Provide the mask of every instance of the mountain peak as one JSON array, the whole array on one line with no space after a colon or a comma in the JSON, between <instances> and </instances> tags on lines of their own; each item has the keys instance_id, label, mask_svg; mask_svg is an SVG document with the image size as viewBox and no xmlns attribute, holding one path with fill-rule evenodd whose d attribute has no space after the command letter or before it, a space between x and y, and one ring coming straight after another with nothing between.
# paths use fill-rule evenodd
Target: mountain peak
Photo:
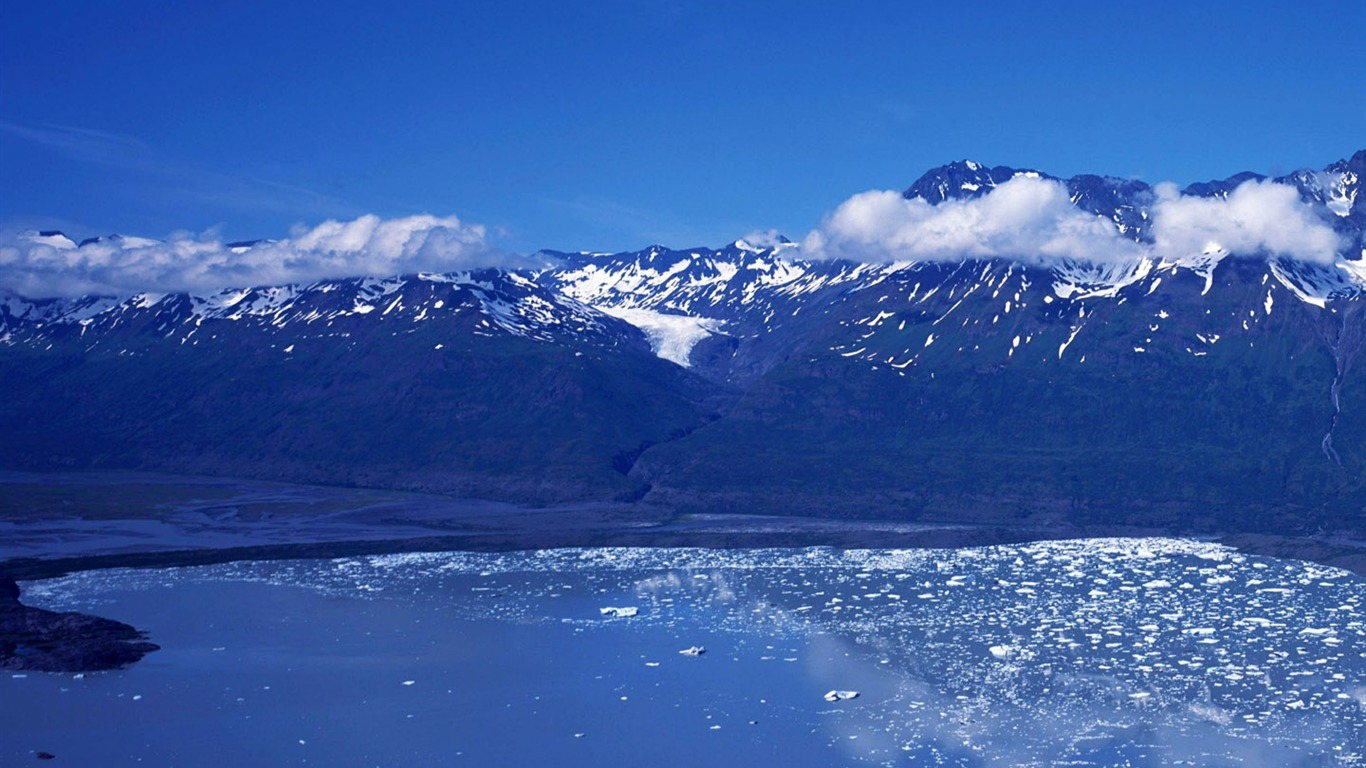
<instances>
[{"instance_id":1,"label":"mountain peak","mask_svg":"<svg viewBox=\"0 0 1366 768\"><path fill-rule=\"evenodd\" d=\"M1265 175L1248 171L1243 171L1225 179L1192 183L1182 190L1181 194L1188 196L1205 197L1226 197L1228 193L1243 183L1249 181L1261 181L1267 178Z\"/></svg>"},{"instance_id":2,"label":"mountain peak","mask_svg":"<svg viewBox=\"0 0 1366 768\"><path fill-rule=\"evenodd\" d=\"M988 167L975 161L964 159L929 170L902 193L905 199L922 199L933 205L952 199L972 199L985 195L997 186L1021 174L1029 174L1045 178L1052 177L1033 170L1002 166Z\"/></svg>"},{"instance_id":3,"label":"mountain peak","mask_svg":"<svg viewBox=\"0 0 1366 768\"><path fill-rule=\"evenodd\" d=\"M95 236L81 240L77 247L100 244L111 244L123 249L134 248L141 248L160 244L161 241L149 238L124 235L115 233L105 236Z\"/></svg>"},{"instance_id":4,"label":"mountain peak","mask_svg":"<svg viewBox=\"0 0 1366 768\"><path fill-rule=\"evenodd\" d=\"M21 238L36 245L43 245L63 250L75 248L77 243L60 230L40 230L21 233Z\"/></svg>"}]
</instances>

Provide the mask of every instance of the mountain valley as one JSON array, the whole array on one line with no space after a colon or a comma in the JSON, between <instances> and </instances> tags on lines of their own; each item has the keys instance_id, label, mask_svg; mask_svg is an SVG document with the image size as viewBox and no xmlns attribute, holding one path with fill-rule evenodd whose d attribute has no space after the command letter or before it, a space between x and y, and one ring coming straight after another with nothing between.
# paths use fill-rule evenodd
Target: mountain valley
<instances>
[{"instance_id":1,"label":"mountain valley","mask_svg":"<svg viewBox=\"0 0 1366 768\"><path fill-rule=\"evenodd\" d=\"M1164 195L1143 182L1092 176L1059 180L1040 172L959 162L930 171L901 194L905 203L929 210L979 201L1017 178L1063 184L1074 206L1136 250L1131 258L1080 259L1032 253L951 258L811 258L812 245L779 239L677 250L660 246L619 254L542 251L546 267L367 277L217 291L49 299L0 294L0 467L22 470L141 470L438 493L532 504L636 502L665 510L989 524L1119 526L1199 533L1358 534L1366 525L1366 383L1358 358L1366 331L1366 205L1358 197L1365 151L1325 168L1266 180L1249 173L1185 188L1183 199L1228 200L1245 184L1293 187L1304 207L1333 228L1340 246L1332 264L1212 246L1174 256L1151 246L1163 236L1152 215ZM56 250L88 247L50 230L30 238ZM119 247L142 248L148 241L125 237Z\"/></svg>"}]
</instances>

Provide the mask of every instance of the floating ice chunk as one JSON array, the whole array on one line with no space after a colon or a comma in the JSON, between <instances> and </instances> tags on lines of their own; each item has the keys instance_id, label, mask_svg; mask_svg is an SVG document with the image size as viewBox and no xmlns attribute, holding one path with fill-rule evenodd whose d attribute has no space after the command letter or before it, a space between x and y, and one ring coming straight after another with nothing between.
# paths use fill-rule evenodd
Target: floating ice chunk
<instances>
[{"instance_id":1,"label":"floating ice chunk","mask_svg":"<svg viewBox=\"0 0 1366 768\"><path fill-rule=\"evenodd\" d=\"M406 680L402 682L402 685L407 686L411 686L415 684L415 680Z\"/></svg>"},{"instance_id":2,"label":"floating ice chunk","mask_svg":"<svg viewBox=\"0 0 1366 768\"><path fill-rule=\"evenodd\" d=\"M627 618L636 616L639 610L636 606L620 607L609 606L600 608L600 614L606 616L610 616L614 618Z\"/></svg>"},{"instance_id":3,"label":"floating ice chunk","mask_svg":"<svg viewBox=\"0 0 1366 768\"><path fill-rule=\"evenodd\" d=\"M1009 657L1015 650L1012 646L1001 644L1003 645L995 645L990 647L989 650L992 656L1002 659Z\"/></svg>"},{"instance_id":4,"label":"floating ice chunk","mask_svg":"<svg viewBox=\"0 0 1366 768\"><path fill-rule=\"evenodd\" d=\"M704 647L700 646L693 646L679 651L679 654L691 656L700 656L706 652Z\"/></svg>"},{"instance_id":5,"label":"floating ice chunk","mask_svg":"<svg viewBox=\"0 0 1366 768\"><path fill-rule=\"evenodd\" d=\"M853 699L859 697L859 692L850 690L832 690L824 694L823 698L829 702L835 702Z\"/></svg>"}]
</instances>

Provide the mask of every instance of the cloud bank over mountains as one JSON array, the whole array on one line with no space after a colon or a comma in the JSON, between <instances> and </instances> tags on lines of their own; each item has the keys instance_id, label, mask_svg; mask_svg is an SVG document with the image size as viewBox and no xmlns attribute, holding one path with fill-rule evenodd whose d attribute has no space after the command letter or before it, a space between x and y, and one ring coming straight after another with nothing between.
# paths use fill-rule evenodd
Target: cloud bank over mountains
<instances>
[{"instance_id":1,"label":"cloud bank over mountains","mask_svg":"<svg viewBox=\"0 0 1366 768\"><path fill-rule=\"evenodd\" d=\"M803 253L812 258L839 258L876 262L933 260L940 261L967 258L1010 258L1034 262L1062 258L1110 262L1130 259L1141 255L1139 245L1122 237L1112 222L1073 206L1062 183L1020 175L981 197L968 200L947 200L934 206L921 198L906 199L896 191L870 191L855 195L835 209L803 241Z\"/></svg>"},{"instance_id":2,"label":"cloud bank over mountains","mask_svg":"<svg viewBox=\"0 0 1366 768\"><path fill-rule=\"evenodd\" d=\"M1249 180L1234 188L1225 199L1182 196L1171 183L1156 186L1157 199L1152 207L1154 252L1163 258L1176 259L1210 250L1219 250L1241 255L1265 255L1330 265L1347 243L1300 197L1295 187L1270 181Z\"/></svg>"},{"instance_id":3,"label":"cloud bank over mountains","mask_svg":"<svg viewBox=\"0 0 1366 768\"><path fill-rule=\"evenodd\" d=\"M1330 265L1347 244L1293 186L1251 179L1223 197L1182 196L1172 184L1157 185L1147 211L1151 237L1140 242L1123 235L1112 221L1076 207L1062 181L1022 173L974 199L952 199L936 204L890 191L869 191L852 196L823 218L790 255L812 259L846 259L874 263L1002 258L1037 264L1068 260L1102 265L1125 264L1144 257L1176 262L1212 253L1286 258ZM536 258L503 252L489 244L484 226L426 214L394 219L366 215L350 221L329 220L313 227L296 227L289 238L233 247L212 236L174 237L166 241L115 237L77 245L64 237L9 234L0 238L0 287L31 298L159 291L211 292L222 288L294 283L359 276L547 266ZM775 232L751 236L767 245L780 242Z\"/></svg>"},{"instance_id":4,"label":"cloud bank over mountains","mask_svg":"<svg viewBox=\"0 0 1366 768\"><path fill-rule=\"evenodd\" d=\"M490 267L526 267L538 261L500 251L489 244L484 226L462 223L456 216L438 217L426 214L387 220L370 214L351 221L330 220L311 228L298 227L289 238L233 247L215 238L174 237L165 242L135 238L107 238L77 246L64 238L9 235L0 245L0 286L30 298L92 294L122 294L150 291L208 292L228 287L283 284L368 275L392 275L425 271L447 272Z\"/></svg>"},{"instance_id":5,"label":"cloud bank over mountains","mask_svg":"<svg viewBox=\"0 0 1366 768\"><path fill-rule=\"evenodd\" d=\"M1175 261L1211 252L1287 258L1329 264L1346 244L1327 222L1302 200L1294 187L1267 181L1246 181L1224 198L1206 198L1180 195L1174 184L1159 184L1150 210L1152 242L1140 243L1123 236L1113 222L1075 207L1063 182L1020 174L979 198L947 201L933 205L920 198L906 199L896 191L870 191L855 195L836 208L803 240L803 254L810 258L841 258L871 262L956 260L962 258L1009 258L1038 264L1062 258L1108 265L1146 256Z\"/></svg>"}]
</instances>

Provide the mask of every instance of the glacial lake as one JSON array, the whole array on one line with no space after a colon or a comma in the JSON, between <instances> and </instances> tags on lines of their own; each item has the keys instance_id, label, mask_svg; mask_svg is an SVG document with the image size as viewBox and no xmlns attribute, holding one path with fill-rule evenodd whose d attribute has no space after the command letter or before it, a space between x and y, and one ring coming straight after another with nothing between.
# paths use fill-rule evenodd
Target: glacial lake
<instances>
[{"instance_id":1,"label":"glacial lake","mask_svg":"<svg viewBox=\"0 0 1366 768\"><path fill-rule=\"evenodd\" d=\"M6 673L0 683L0 765L28 765L44 750L64 766L486 766L719 765L1114 766L1366 766L1366 580L1315 564L1244 555L1216 544L1166 539L1103 539L950 550L851 550L565 549L510 553L428 553L311 561L249 562L191 568L87 572L23 585L29 604L108 615L146 630L161 649L127 670L86 676Z\"/></svg>"}]
</instances>

